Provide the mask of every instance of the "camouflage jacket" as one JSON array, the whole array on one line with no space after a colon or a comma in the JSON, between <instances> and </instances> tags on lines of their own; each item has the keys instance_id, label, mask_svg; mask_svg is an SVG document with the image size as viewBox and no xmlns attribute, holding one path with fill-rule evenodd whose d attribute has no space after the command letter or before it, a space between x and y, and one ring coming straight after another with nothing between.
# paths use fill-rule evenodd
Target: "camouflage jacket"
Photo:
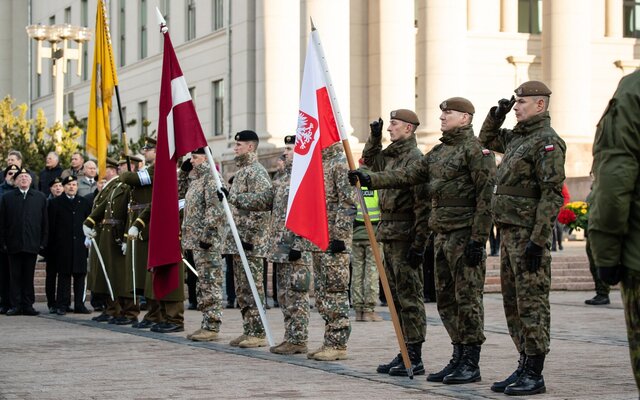
<instances>
[{"instance_id":1,"label":"camouflage jacket","mask_svg":"<svg viewBox=\"0 0 640 400\"><path fill-rule=\"evenodd\" d=\"M471 226L471 240L486 242L491 225L490 204L493 181L496 169L494 154L483 148L474 136L472 124L442 133L441 144L437 145L419 161L397 171L387 172L383 175L372 177L373 186L386 185L402 186L428 182L428 198L430 205L429 227L435 232L444 233Z\"/></svg>"},{"instance_id":2,"label":"camouflage jacket","mask_svg":"<svg viewBox=\"0 0 640 400\"><path fill-rule=\"evenodd\" d=\"M136 226L140 233L138 240L144 241L148 241L148 234L150 215L150 209L152 194L152 183L154 170L154 166L153 165L143 170L136 172L126 171L120 174L120 180L126 184L131 188L129 205L128 206L128 214L127 227Z\"/></svg>"},{"instance_id":3,"label":"camouflage jacket","mask_svg":"<svg viewBox=\"0 0 640 400\"><path fill-rule=\"evenodd\" d=\"M272 262L282 263L289 262L288 257L290 249L300 250L308 249L309 245L306 240L300 237L285 227L291 176L291 165L287 165L284 172L276 175L272 182L273 186L264 192L244 193L230 195L229 202L239 209L251 211L267 211L271 210L271 217L269 227L269 235L270 245L269 249L268 260ZM303 251L302 255L304 264L311 264L311 254L307 251Z\"/></svg>"},{"instance_id":4,"label":"camouflage jacket","mask_svg":"<svg viewBox=\"0 0 640 400\"><path fill-rule=\"evenodd\" d=\"M377 227L376 238L381 241L396 240L411 242L414 249L423 250L429 233L428 221L429 215L429 204L424 200L427 196L427 186L422 184L413 187L401 186L383 186L389 189L379 191L379 202L381 214L381 219ZM370 136L363 151L365 165L373 171L393 171L386 174L390 177L396 176L395 170L411 165L421 158L422 154L418 148L415 136L394 142L382 151L381 136L376 138Z\"/></svg>"},{"instance_id":5,"label":"camouflage jacket","mask_svg":"<svg viewBox=\"0 0 640 400\"><path fill-rule=\"evenodd\" d=\"M626 268L640 272L640 195L640 172L639 168L640 140L640 115L638 111L640 88L640 70L622 78L615 92L597 126L593 149L593 168L594 182L591 198L591 208L589 212L589 241L596 267L613 267L621 264Z\"/></svg>"},{"instance_id":6,"label":"camouflage jacket","mask_svg":"<svg viewBox=\"0 0 640 400\"><path fill-rule=\"evenodd\" d=\"M190 174L191 179L185 197L184 217L182 223L182 248L186 250L200 249L199 245L200 241L213 245L208 251L220 253L222 244L222 236L224 225L224 211L216 193L216 187L208 162L203 162L192 170Z\"/></svg>"},{"instance_id":7,"label":"camouflage jacket","mask_svg":"<svg viewBox=\"0 0 640 400\"><path fill-rule=\"evenodd\" d=\"M564 169L566 146L564 142L550 126L550 117L548 112L543 112L517 124L513 130L500 128L505 119L495 120L491 109L483 124L480 135L480 140L487 148L505 154L496 174L496 184L490 207L496 224L506 224L526 227L532 229L530 240L542 247L551 239L553 225L559 209L563 205L562 186L565 179Z\"/></svg>"},{"instance_id":8,"label":"camouflage jacket","mask_svg":"<svg viewBox=\"0 0 640 400\"><path fill-rule=\"evenodd\" d=\"M234 220L238 230L239 235L242 241L253 245L254 249L250 251L245 251L247 256L262 257L266 257L269 233L267 229L270 217L269 212L241 210L236 207L231 207ZM234 177L233 183L229 191L231 196L246 193L263 192L272 187L271 182L268 174L265 168L258 162L256 153L252 152L236 157L236 164L239 168ZM239 254L231 232L229 229L224 246L223 254Z\"/></svg>"}]
</instances>

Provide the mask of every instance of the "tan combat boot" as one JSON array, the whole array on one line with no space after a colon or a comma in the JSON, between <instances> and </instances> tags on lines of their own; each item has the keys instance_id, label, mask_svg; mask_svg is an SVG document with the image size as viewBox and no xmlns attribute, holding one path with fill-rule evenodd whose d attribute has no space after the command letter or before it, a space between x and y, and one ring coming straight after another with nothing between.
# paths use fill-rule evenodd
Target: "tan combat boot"
<instances>
[{"instance_id":1,"label":"tan combat boot","mask_svg":"<svg viewBox=\"0 0 640 400\"><path fill-rule=\"evenodd\" d=\"M316 354L325 350L325 346L323 344L322 346L313 351L307 353L307 358L309 359L313 359L315 354Z\"/></svg>"},{"instance_id":2,"label":"tan combat boot","mask_svg":"<svg viewBox=\"0 0 640 400\"><path fill-rule=\"evenodd\" d=\"M267 342L266 338L262 338L251 336L247 336L245 340L241 341L238 345L238 347L243 348L250 348L263 347L267 346Z\"/></svg>"},{"instance_id":3,"label":"tan combat boot","mask_svg":"<svg viewBox=\"0 0 640 400\"><path fill-rule=\"evenodd\" d=\"M218 339L219 333L215 331L208 330L202 329L200 332L191 336L191 340L196 341L202 342L213 341Z\"/></svg>"},{"instance_id":4,"label":"tan combat boot","mask_svg":"<svg viewBox=\"0 0 640 400\"><path fill-rule=\"evenodd\" d=\"M190 340L191 340L191 339L194 335L199 334L202 330L203 329L198 329L192 333L189 334L185 337Z\"/></svg>"},{"instance_id":5,"label":"tan combat boot","mask_svg":"<svg viewBox=\"0 0 640 400\"><path fill-rule=\"evenodd\" d=\"M383 321L383 318L375 312L371 311L372 312L364 312L362 317L364 322L378 322Z\"/></svg>"},{"instance_id":6,"label":"tan combat boot","mask_svg":"<svg viewBox=\"0 0 640 400\"><path fill-rule=\"evenodd\" d=\"M233 347L238 347L240 343L248 338L248 336L243 334L238 337L234 339L229 342L229 345Z\"/></svg>"},{"instance_id":7,"label":"tan combat boot","mask_svg":"<svg viewBox=\"0 0 640 400\"><path fill-rule=\"evenodd\" d=\"M273 347L270 350L271 352L276 354L287 355L299 354L306 353L308 349L307 348L306 344L296 344L285 342L279 346Z\"/></svg>"},{"instance_id":8,"label":"tan combat boot","mask_svg":"<svg viewBox=\"0 0 640 400\"><path fill-rule=\"evenodd\" d=\"M347 359L347 353L346 349L339 349L331 347L325 346L323 350L313 355L313 359L320 361L331 361L342 360Z\"/></svg>"}]
</instances>

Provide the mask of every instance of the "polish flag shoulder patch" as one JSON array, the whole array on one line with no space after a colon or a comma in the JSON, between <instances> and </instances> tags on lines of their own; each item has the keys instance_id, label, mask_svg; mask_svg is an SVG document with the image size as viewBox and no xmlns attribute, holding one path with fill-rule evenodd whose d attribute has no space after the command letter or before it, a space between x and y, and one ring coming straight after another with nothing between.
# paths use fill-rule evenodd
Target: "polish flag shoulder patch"
<instances>
[{"instance_id":1,"label":"polish flag shoulder patch","mask_svg":"<svg viewBox=\"0 0 640 400\"><path fill-rule=\"evenodd\" d=\"M482 154L485 156L489 156L491 153L492 152L488 149L482 149Z\"/></svg>"},{"instance_id":2,"label":"polish flag shoulder patch","mask_svg":"<svg viewBox=\"0 0 640 400\"><path fill-rule=\"evenodd\" d=\"M544 151L546 152L550 152L555 150L555 146L553 144L549 144L544 146Z\"/></svg>"}]
</instances>

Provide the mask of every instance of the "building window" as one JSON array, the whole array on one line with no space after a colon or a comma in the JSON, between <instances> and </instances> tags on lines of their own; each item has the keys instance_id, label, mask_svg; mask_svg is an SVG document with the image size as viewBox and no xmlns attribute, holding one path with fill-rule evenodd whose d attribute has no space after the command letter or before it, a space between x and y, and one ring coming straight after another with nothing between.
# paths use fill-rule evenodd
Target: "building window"
<instances>
[{"instance_id":1,"label":"building window","mask_svg":"<svg viewBox=\"0 0 640 400\"><path fill-rule=\"evenodd\" d=\"M195 38L196 34L196 7L195 0L186 0L186 41L191 40Z\"/></svg>"},{"instance_id":2,"label":"building window","mask_svg":"<svg viewBox=\"0 0 640 400\"><path fill-rule=\"evenodd\" d=\"M49 76L50 88L49 93L53 93L54 91L55 86L55 82L52 76L50 74ZM57 16L53 15L49 17L49 25L55 25L56 23L56 17Z\"/></svg>"},{"instance_id":3,"label":"building window","mask_svg":"<svg viewBox=\"0 0 640 400\"><path fill-rule=\"evenodd\" d=\"M72 67L71 60L67 60L67 66L66 64L67 73L65 74L64 83L64 87L67 87L71 85L72 78L71 67ZM68 7L64 9L64 23L67 24L71 24L71 7ZM71 38L70 40L69 38L68 43L72 42Z\"/></svg>"},{"instance_id":4,"label":"building window","mask_svg":"<svg viewBox=\"0 0 640 400\"><path fill-rule=\"evenodd\" d=\"M189 93L195 108L196 98L196 88L194 87L189 87Z\"/></svg>"},{"instance_id":5,"label":"building window","mask_svg":"<svg viewBox=\"0 0 640 400\"><path fill-rule=\"evenodd\" d=\"M139 132L141 137L146 137L148 133L148 110L147 101L143 101L138 104L139 110L139 124L140 128Z\"/></svg>"},{"instance_id":6,"label":"building window","mask_svg":"<svg viewBox=\"0 0 640 400\"><path fill-rule=\"evenodd\" d=\"M64 11L64 20L65 24L71 24L71 7L67 7Z\"/></svg>"},{"instance_id":7,"label":"building window","mask_svg":"<svg viewBox=\"0 0 640 400\"><path fill-rule=\"evenodd\" d=\"M213 24L213 30L215 31L220 29L224 27L223 3L223 0L213 0L212 8L213 12L212 20Z\"/></svg>"},{"instance_id":8,"label":"building window","mask_svg":"<svg viewBox=\"0 0 640 400\"><path fill-rule=\"evenodd\" d=\"M169 27L170 13L170 0L161 0L160 3L160 9L161 13L162 13L167 25L167 27Z\"/></svg>"},{"instance_id":9,"label":"building window","mask_svg":"<svg viewBox=\"0 0 640 400\"><path fill-rule=\"evenodd\" d=\"M625 0L623 4L623 21L624 37L640 38L640 1Z\"/></svg>"},{"instance_id":10,"label":"building window","mask_svg":"<svg viewBox=\"0 0 640 400\"><path fill-rule=\"evenodd\" d=\"M140 39L139 46L140 51L139 54L141 60L147 57L147 0L140 0L139 19L140 32L139 33L139 41Z\"/></svg>"},{"instance_id":11,"label":"building window","mask_svg":"<svg viewBox=\"0 0 640 400\"><path fill-rule=\"evenodd\" d=\"M82 80L88 80L88 44L83 45L83 52L81 56L82 58L82 70L81 72L82 76ZM86 27L88 26L88 0L81 0L81 26Z\"/></svg>"},{"instance_id":12,"label":"building window","mask_svg":"<svg viewBox=\"0 0 640 400\"><path fill-rule=\"evenodd\" d=\"M126 19L125 0L119 0L119 16L118 20L119 40L120 47L119 52L119 66L126 66L126 60L125 56L126 50Z\"/></svg>"},{"instance_id":13,"label":"building window","mask_svg":"<svg viewBox=\"0 0 640 400\"><path fill-rule=\"evenodd\" d=\"M70 92L63 95L63 114L68 115L70 111L74 111L74 92Z\"/></svg>"},{"instance_id":14,"label":"building window","mask_svg":"<svg viewBox=\"0 0 640 400\"><path fill-rule=\"evenodd\" d=\"M223 106L224 100L224 89L223 80L219 80L212 82L212 128L214 136L223 136L223 126L224 110Z\"/></svg>"},{"instance_id":15,"label":"building window","mask_svg":"<svg viewBox=\"0 0 640 400\"><path fill-rule=\"evenodd\" d=\"M542 0L518 0L518 32L523 33L540 34L542 30Z\"/></svg>"}]
</instances>

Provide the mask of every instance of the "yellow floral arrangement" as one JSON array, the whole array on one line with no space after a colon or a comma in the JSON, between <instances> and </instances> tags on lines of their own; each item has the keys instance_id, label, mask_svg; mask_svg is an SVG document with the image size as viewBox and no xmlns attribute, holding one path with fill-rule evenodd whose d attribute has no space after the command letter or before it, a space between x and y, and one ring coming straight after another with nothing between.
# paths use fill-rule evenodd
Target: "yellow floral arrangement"
<instances>
[{"instance_id":1,"label":"yellow floral arrangement","mask_svg":"<svg viewBox=\"0 0 640 400\"><path fill-rule=\"evenodd\" d=\"M581 201L569 202L564 206L561 209L558 216L558 221L572 229L584 229L586 230L588 222L588 214L589 208L588 203Z\"/></svg>"}]
</instances>

